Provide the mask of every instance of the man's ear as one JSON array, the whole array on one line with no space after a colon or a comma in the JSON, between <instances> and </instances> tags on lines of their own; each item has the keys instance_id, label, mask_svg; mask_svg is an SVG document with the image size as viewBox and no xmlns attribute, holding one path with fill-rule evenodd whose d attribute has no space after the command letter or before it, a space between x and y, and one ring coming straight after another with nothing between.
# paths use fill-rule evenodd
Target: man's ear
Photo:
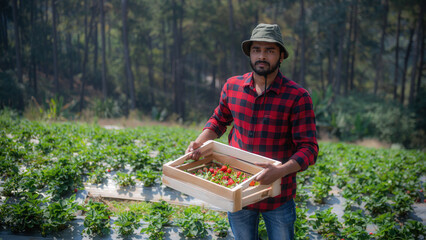
<instances>
[{"instance_id":1,"label":"man's ear","mask_svg":"<svg viewBox=\"0 0 426 240\"><path fill-rule=\"evenodd\" d=\"M280 62L281 64L284 59L284 55L285 55L283 51L281 51L280 54Z\"/></svg>"}]
</instances>

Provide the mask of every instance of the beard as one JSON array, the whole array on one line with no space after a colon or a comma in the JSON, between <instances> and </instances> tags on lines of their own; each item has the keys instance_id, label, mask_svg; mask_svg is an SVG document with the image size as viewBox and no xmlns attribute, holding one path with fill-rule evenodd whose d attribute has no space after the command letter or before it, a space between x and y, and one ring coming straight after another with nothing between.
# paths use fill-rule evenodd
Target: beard
<instances>
[{"instance_id":1,"label":"beard","mask_svg":"<svg viewBox=\"0 0 426 240\"><path fill-rule=\"evenodd\" d=\"M278 59L276 63L273 65L272 66L269 62L263 61L257 61L253 64L251 60L250 61L250 65L253 71L257 74L261 76L266 76L274 72L280 65L280 59ZM260 63L261 63L268 65L267 66L263 68L255 66Z\"/></svg>"}]
</instances>

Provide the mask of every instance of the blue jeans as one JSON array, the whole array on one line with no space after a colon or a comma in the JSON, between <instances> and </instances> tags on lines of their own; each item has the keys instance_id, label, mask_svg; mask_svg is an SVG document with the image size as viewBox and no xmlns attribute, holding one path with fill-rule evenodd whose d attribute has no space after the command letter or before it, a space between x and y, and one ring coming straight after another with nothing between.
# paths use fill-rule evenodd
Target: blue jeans
<instances>
[{"instance_id":1,"label":"blue jeans","mask_svg":"<svg viewBox=\"0 0 426 240\"><path fill-rule=\"evenodd\" d=\"M271 211L262 212L262 216L264 220L269 240L290 240L294 239L294 223L296 219L295 203L293 199L278 208ZM249 210L244 209L233 213L228 212L228 218L235 240L258 240L259 211Z\"/></svg>"}]
</instances>

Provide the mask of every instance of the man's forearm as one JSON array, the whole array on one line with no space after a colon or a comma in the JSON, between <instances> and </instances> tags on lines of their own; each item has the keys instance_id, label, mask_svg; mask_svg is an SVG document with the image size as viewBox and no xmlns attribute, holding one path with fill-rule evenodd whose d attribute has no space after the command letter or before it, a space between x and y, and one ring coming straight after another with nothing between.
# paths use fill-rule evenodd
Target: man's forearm
<instances>
[{"instance_id":1,"label":"man's forearm","mask_svg":"<svg viewBox=\"0 0 426 240\"><path fill-rule=\"evenodd\" d=\"M209 129L205 129L197 138L195 141L196 142L201 145L205 142L209 140L213 140L219 137L218 136L214 131L213 131Z\"/></svg>"}]
</instances>

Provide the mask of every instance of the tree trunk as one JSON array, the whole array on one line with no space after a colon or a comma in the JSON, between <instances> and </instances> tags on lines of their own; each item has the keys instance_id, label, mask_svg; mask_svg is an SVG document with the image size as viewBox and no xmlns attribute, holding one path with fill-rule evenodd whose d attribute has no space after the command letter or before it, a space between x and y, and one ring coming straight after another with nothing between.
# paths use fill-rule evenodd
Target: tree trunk
<instances>
[{"instance_id":1,"label":"tree trunk","mask_svg":"<svg viewBox=\"0 0 426 240\"><path fill-rule=\"evenodd\" d=\"M335 72L336 70L335 76L334 89L334 93L338 95L341 93L342 72L343 64L343 59L344 45L346 25L346 20L345 18L341 24L339 31L338 53L338 58L336 67ZM346 12L344 15L346 16Z\"/></svg>"},{"instance_id":2,"label":"tree trunk","mask_svg":"<svg viewBox=\"0 0 426 240\"><path fill-rule=\"evenodd\" d=\"M335 34L332 34L330 38L330 50L328 58L329 58L328 65L328 86L332 86L333 85L334 71L334 64L335 52L334 48Z\"/></svg>"},{"instance_id":3,"label":"tree trunk","mask_svg":"<svg viewBox=\"0 0 426 240\"><path fill-rule=\"evenodd\" d=\"M298 40L296 44L296 49L294 58L292 64L292 78L294 81L298 81L297 72L298 74L297 67L298 58L300 46L300 44Z\"/></svg>"},{"instance_id":4,"label":"tree trunk","mask_svg":"<svg viewBox=\"0 0 426 240\"><path fill-rule=\"evenodd\" d=\"M423 77L424 62L425 44L425 30L424 21L422 21L421 34L421 42L420 59L419 70L417 82L417 88L416 86L417 91L417 98L421 96L418 95L420 92L422 76Z\"/></svg>"},{"instance_id":5,"label":"tree trunk","mask_svg":"<svg viewBox=\"0 0 426 240\"><path fill-rule=\"evenodd\" d=\"M349 73L350 61L350 57L352 53L352 39L354 16L354 11L355 7L352 5L351 9L350 13L349 24L349 33L347 38L346 49L347 49L345 69L344 79L343 84L344 82L343 90L344 90L343 94L346 96L348 92L349 84ZM355 2L353 1L352 1L352 4Z\"/></svg>"},{"instance_id":6,"label":"tree trunk","mask_svg":"<svg viewBox=\"0 0 426 240\"><path fill-rule=\"evenodd\" d=\"M404 104L405 97L405 93L406 75L407 69L409 57L410 56L411 48L413 40L414 31L415 31L414 27L410 29L410 36L408 45L405 56L404 61L404 66L402 76L401 91L401 95L400 100L401 104ZM416 25L416 24L417 23L413 24Z\"/></svg>"},{"instance_id":7,"label":"tree trunk","mask_svg":"<svg viewBox=\"0 0 426 240\"><path fill-rule=\"evenodd\" d=\"M172 3L173 9L172 24L173 38L174 42L173 45L172 70L172 77L174 85L174 94L175 102L174 100L175 107L175 111L180 117L184 118L184 89L185 91L184 81L182 81L182 66L184 66L181 57L181 42L183 11L183 5L184 1L182 1L182 5L178 8L175 0L173 0Z\"/></svg>"},{"instance_id":8,"label":"tree trunk","mask_svg":"<svg viewBox=\"0 0 426 240\"><path fill-rule=\"evenodd\" d=\"M422 25L424 10L424 4L421 4L421 10L419 11L416 34L416 42L414 51L412 68L410 85L409 96L409 105L413 105L414 103L415 95L416 89L415 91L416 83L415 85L416 80L416 76L418 63L419 49L420 51L422 37L421 36L422 28L421 30Z\"/></svg>"},{"instance_id":9,"label":"tree trunk","mask_svg":"<svg viewBox=\"0 0 426 240\"><path fill-rule=\"evenodd\" d=\"M7 14L5 10L4 9L1 11L0 20L1 24L0 29L1 33L0 31L1 36L0 37L1 45L0 45L4 50L4 52L7 52L8 48L8 39L7 22Z\"/></svg>"},{"instance_id":10,"label":"tree trunk","mask_svg":"<svg viewBox=\"0 0 426 240\"><path fill-rule=\"evenodd\" d=\"M135 95L134 82L134 78L133 73L131 69L131 61L129 52L128 39L127 15L128 1L126 0L122 0L122 8L123 40L124 53L126 72L126 76L129 90L130 100L131 101L130 106L130 110L134 110L135 108Z\"/></svg>"},{"instance_id":11,"label":"tree trunk","mask_svg":"<svg viewBox=\"0 0 426 240\"><path fill-rule=\"evenodd\" d=\"M155 107L155 98L154 93L155 89L154 82L155 81L154 76L154 58L153 53L152 38L147 33L147 40L148 50L147 54L148 72L148 76L150 91L150 102L151 106Z\"/></svg>"},{"instance_id":12,"label":"tree trunk","mask_svg":"<svg viewBox=\"0 0 426 240\"><path fill-rule=\"evenodd\" d=\"M305 41L305 11L304 0L300 0L301 9L300 18L300 22L301 30L300 34L301 46L300 51L301 49L300 58L300 67L299 84L303 86L305 85L305 52L306 48Z\"/></svg>"},{"instance_id":13,"label":"tree trunk","mask_svg":"<svg viewBox=\"0 0 426 240\"><path fill-rule=\"evenodd\" d=\"M56 27L57 23L56 2L56 0L52 0L51 2L52 12L52 16L53 38L53 58L54 78L54 91L56 95L59 95L59 82L58 77L57 50L57 41L58 43L57 35L57 31Z\"/></svg>"},{"instance_id":14,"label":"tree trunk","mask_svg":"<svg viewBox=\"0 0 426 240\"><path fill-rule=\"evenodd\" d=\"M357 43L358 29L358 0L355 0L354 21L354 29L353 46L353 50L350 68L350 72L349 85L350 90L354 89L354 68L356 57L357 50L357 46L356 41Z\"/></svg>"},{"instance_id":15,"label":"tree trunk","mask_svg":"<svg viewBox=\"0 0 426 240\"><path fill-rule=\"evenodd\" d=\"M21 54L20 37L19 33L18 16L18 11L17 0L13 0L12 2L14 27L15 43L16 63L16 67L18 82L21 83L23 82L22 64Z\"/></svg>"},{"instance_id":16,"label":"tree trunk","mask_svg":"<svg viewBox=\"0 0 426 240\"><path fill-rule=\"evenodd\" d=\"M393 99L396 100L397 98L397 91L399 75L399 44L400 26L402 9L400 7L398 11L396 38L395 61L394 81L393 92Z\"/></svg>"},{"instance_id":17,"label":"tree trunk","mask_svg":"<svg viewBox=\"0 0 426 240\"><path fill-rule=\"evenodd\" d=\"M102 47L101 45L102 63L102 92L103 100L106 100L107 96L107 83L106 74L107 70L106 59L106 50L105 31L105 15L104 4L104 0L100 0L101 24L101 41Z\"/></svg>"},{"instance_id":18,"label":"tree trunk","mask_svg":"<svg viewBox=\"0 0 426 240\"><path fill-rule=\"evenodd\" d=\"M91 37L92 31L92 26L94 18L94 11L92 11L92 13L90 21L89 26L87 26L87 12L88 8L87 4L87 0L84 1L85 17L84 23L85 25L85 40L84 55L82 67L82 81L80 95L80 108L79 110L81 115L84 107L85 83L86 85L87 79L87 71L87 67L89 47L89 42Z\"/></svg>"},{"instance_id":19,"label":"tree trunk","mask_svg":"<svg viewBox=\"0 0 426 240\"><path fill-rule=\"evenodd\" d=\"M93 56L94 54L93 61L93 72L96 77L98 73L97 73L98 55L98 47L99 49L98 42L98 24L96 20L95 21L94 25L93 48L93 52L94 50ZM100 85L94 84L98 86Z\"/></svg>"},{"instance_id":20,"label":"tree trunk","mask_svg":"<svg viewBox=\"0 0 426 240\"><path fill-rule=\"evenodd\" d=\"M167 84L167 80L168 76L167 71L167 46L166 27L166 21L165 19L162 23L162 39L163 57L162 67L163 71L163 82L162 86L163 88L163 92L166 93L168 89Z\"/></svg>"},{"instance_id":21,"label":"tree trunk","mask_svg":"<svg viewBox=\"0 0 426 240\"><path fill-rule=\"evenodd\" d=\"M31 15L30 19L31 23L31 42L30 46L31 50L31 55L30 76L31 83L33 90L34 97L37 99L37 80L36 67L35 46L35 36L36 38L35 29L35 23L36 15L35 10L37 6L37 4L35 1L31 1Z\"/></svg>"},{"instance_id":22,"label":"tree trunk","mask_svg":"<svg viewBox=\"0 0 426 240\"><path fill-rule=\"evenodd\" d=\"M73 85L74 85L73 81L74 69L74 61L72 47L72 43L71 41L72 37L71 33L67 33L66 36L66 44L68 60L70 63L70 65L68 71L68 75L69 89L72 90L73 90Z\"/></svg>"},{"instance_id":23,"label":"tree trunk","mask_svg":"<svg viewBox=\"0 0 426 240\"><path fill-rule=\"evenodd\" d=\"M383 58L382 60L384 49L384 42L386 34L387 22L388 16L387 18L389 6L388 5L388 0L385 0L384 7L383 19L382 32L380 44L380 49L379 54L377 60L376 75L374 83L374 94L377 94L378 88L379 88L383 81Z\"/></svg>"},{"instance_id":24,"label":"tree trunk","mask_svg":"<svg viewBox=\"0 0 426 240\"><path fill-rule=\"evenodd\" d=\"M234 44L232 44L235 40L234 34L235 30L234 19L234 12L233 7L232 0L228 0L229 20L230 41L231 44L230 45L230 71L231 75L235 75L236 73L236 68L235 63L236 65L235 54L235 49Z\"/></svg>"}]
</instances>

